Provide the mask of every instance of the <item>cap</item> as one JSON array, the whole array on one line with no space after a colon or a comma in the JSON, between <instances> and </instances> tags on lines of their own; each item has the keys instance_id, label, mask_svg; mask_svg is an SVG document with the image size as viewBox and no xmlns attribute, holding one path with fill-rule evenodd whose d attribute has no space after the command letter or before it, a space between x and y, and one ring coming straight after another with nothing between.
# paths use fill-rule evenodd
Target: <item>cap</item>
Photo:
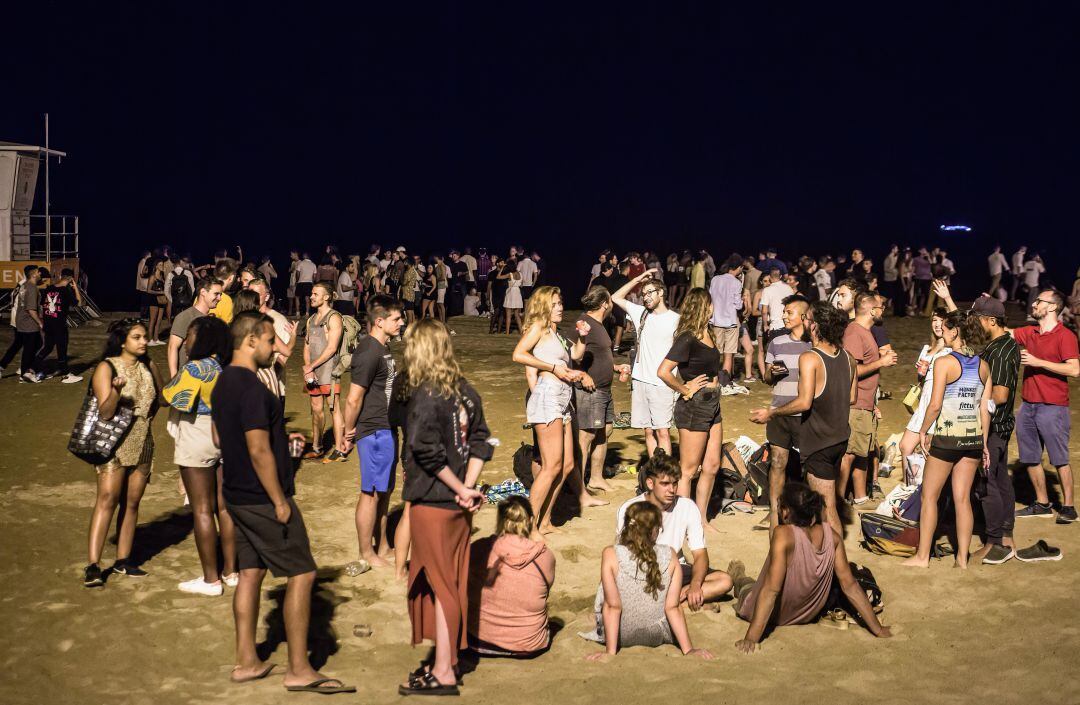
<instances>
[{"instance_id":1,"label":"cap","mask_svg":"<svg viewBox=\"0 0 1080 705\"><path fill-rule=\"evenodd\" d=\"M974 301L970 310L977 315L990 317L1005 318L1005 309L1004 305L1001 301L994 297L984 294Z\"/></svg>"},{"instance_id":2,"label":"cap","mask_svg":"<svg viewBox=\"0 0 1080 705\"><path fill-rule=\"evenodd\" d=\"M396 252L403 253L404 253L408 250L403 246L399 246L396 248Z\"/></svg>"}]
</instances>

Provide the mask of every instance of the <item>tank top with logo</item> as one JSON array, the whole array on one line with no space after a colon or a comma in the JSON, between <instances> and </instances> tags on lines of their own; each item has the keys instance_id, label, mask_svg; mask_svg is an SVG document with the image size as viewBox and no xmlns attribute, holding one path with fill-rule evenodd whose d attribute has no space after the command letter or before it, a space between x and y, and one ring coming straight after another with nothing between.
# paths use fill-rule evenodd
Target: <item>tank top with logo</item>
<instances>
[{"instance_id":1,"label":"tank top with logo","mask_svg":"<svg viewBox=\"0 0 1080 705\"><path fill-rule=\"evenodd\" d=\"M961 374L956 380L946 385L941 411L936 422L936 430L931 443L932 447L944 449L963 450L980 450L983 446L980 405L984 389L984 384L980 375L980 356L966 356L959 352L954 351L950 353L961 365Z\"/></svg>"}]
</instances>

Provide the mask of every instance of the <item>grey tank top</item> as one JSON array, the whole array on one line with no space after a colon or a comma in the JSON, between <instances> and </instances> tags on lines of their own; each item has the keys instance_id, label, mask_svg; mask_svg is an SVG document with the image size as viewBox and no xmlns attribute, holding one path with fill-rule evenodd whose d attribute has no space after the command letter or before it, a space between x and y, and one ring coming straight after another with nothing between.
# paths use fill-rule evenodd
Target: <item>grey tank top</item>
<instances>
[{"instance_id":1,"label":"grey tank top","mask_svg":"<svg viewBox=\"0 0 1080 705\"><path fill-rule=\"evenodd\" d=\"M800 455L805 458L817 451L847 441L849 437L850 392L853 372L848 355L843 349L838 350L836 355L832 356L814 347L811 351L818 355L822 362L825 372L825 383L820 395L814 398L810 409L803 414L799 438L800 444Z\"/></svg>"}]
</instances>

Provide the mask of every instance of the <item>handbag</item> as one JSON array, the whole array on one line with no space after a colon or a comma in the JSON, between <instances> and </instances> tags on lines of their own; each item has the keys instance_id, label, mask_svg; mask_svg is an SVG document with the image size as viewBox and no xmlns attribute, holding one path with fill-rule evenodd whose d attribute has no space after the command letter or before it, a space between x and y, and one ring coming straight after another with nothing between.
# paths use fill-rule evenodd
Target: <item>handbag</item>
<instances>
[{"instance_id":1,"label":"handbag","mask_svg":"<svg viewBox=\"0 0 1080 705\"><path fill-rule=\"evenodd\" d=\"M68 449L73 455L93 465L103 465L112 458L120 444L131 428L134 416L132 408L125 405L119 405L111 418L102 420L97 399L93 392L91 382L71 432ZM109 363L115 376L116 369Z\"/></svg>"},{"instance_id":2,"label":"handbag","mask_svg":"<svg viewBox=\"0 0 1080 705\"><path fill-rule=\"evenodd\" d=\"M909 389L902 402L904 406L910 413L914 413L918 406L922 388L920 384L912 384Z\"/></svg>"}]
</instances>

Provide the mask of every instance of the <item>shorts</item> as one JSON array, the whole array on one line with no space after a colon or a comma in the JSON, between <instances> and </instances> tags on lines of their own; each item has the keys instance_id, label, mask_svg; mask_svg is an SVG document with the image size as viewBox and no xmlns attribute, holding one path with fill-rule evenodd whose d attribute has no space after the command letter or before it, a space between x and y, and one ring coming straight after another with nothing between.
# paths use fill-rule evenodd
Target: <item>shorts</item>
<instances>
[{"instance_id":1,"label":"shorts","mask_svg":"<svg viewBox=\"0 0 1080 705\"><path fill-rule=\"evenodd\" d=\"M313 289L313 282L297 282L295 289L296 297L303 299L309 298Z\"/></svg>"},{"instance_id":2,"label":"shorts","mask_svg":"<svg viewBox=\"0 0 1080 705\"><path fill-rule=\"evenodd\" d=\"M740 332L740 327L736 325L728 327L710 326L717 351L722 354L733 354L738 351Z\"/></svg>"},{"instance_id":3,"label":"shorts","mask_svg":"<svg viewBox=\"0 0 1080 705\"><path fill-rule=\"evenodd\" d=\"M532 424L549 424L560 418L564 423L569 423L571 419L573 391L571 385L546 375L541 375L527 400L526 407L527 423Z\"/></svg>"},{"instance_id":4,"label":"shorts","mask_svg":"<svg viewBox=\"0 0 1080 705\"><path fill-rule=\"evenodd\" d=\"M676 427L681 430L697 432L708 432L712 426L722 422L722 416L720 406L721 391L718 387L699 389L691 399L687 400L679 394L675 402L673 416Z\"/></svg>"},{"instance_id":5,"label":"shorts","mask_svg":"<svg viewBox=\"0 0 1080 705\"><path fill-rule=\"evenodd\" d=\"M180 467L199 468L215 468L220 461L222 452L213 444L211 414L194 415L182 414L177 424L174 448L174 463Z\"/></svg>"},{"instance_id":6,"label":"shorts","mask_svg":"<svg viewBox=\"0 0 1080 705\"><path fill-rule=\"evenodd\" d=\"M932 442L929 452L930 457L952 464L956 463L963 459L968 458L977 460L981 460L982 456L982 449L956 449L935 447Z\"/></svg>"},{"instance_id":7,"label":"shorts","mask_svg":"<svg viewBox=\"0 0 1080 705\"><path fill-rule=\"evenodd\" d=\"M1030 403L1023 400L1016 415L1016 434L1019 451L1019 462L1024 465L1040 465L1044 448L1052 465L1058 467L1069 464L1069 440L1071 423L1069 407L1042 403Z\"/></svg>"},{"instance_id":8,"label":"shorts","mask_svg":"<svg viewBox=\"0 0 1080 705\"><path fill-rule=\"evenodd\" d=\"M615 419L614 404L610 387L598 388L594 392L589 392L583 389L574 389L576 415L578 423L578 428L584 430L596 430L605 428L609 424L613 424Z\"/></svg>"},{"instance_id":9,"label":"shorts","mask_svg":"<svg viewBox=\"0 0 1080 705\"><path fill-rule=\"evenodd\" d=\"M380 429L357 440L356 444L361 476L361 491L367 493L377 492L382 493L392 492L394 485L394 470L397 458L396 439L394 433L388 429Z\"/></svg>"},{"instance_id":10,"label":"shorts","mask_svg":"<svg viewBox=\"0 0 1080 705\"><path fill-rule=\"evenodd\" d=\"M760 316L751 316L743 323L752 342L756 342L760 336Z\"/></svg>"},{"instance_id":11,"label":"shorts","mask_svg":"<svg viewBox=\"0 0 1080 705\"><path fill-rule=\"evenodd\" d=\"M807 456L801 455L802 466L806 474L825 481L834 481L838 480L840 463L846 449L846 443L842 442L818 450Z\"/></svg>"},{"instance_id":12,"label":"shorts","mask_svg":"<svg viewBox=\"0 0 1080 705\"><path fill-rule=\"evenodd\" d=\"M850 408L849 416L850 433L846 452L861 458L869 457L876 446L876 425L873 411L854 408Z\"/></svg>"},{"instance_id":13,"label":"shorts","mask_svg":"<svg viewBox=\"0 0 1080 705\"><path fill-rule=\"evenodd\" d=\"M799 438L802 421L800 416L775 416L766 423L766 438L771 446L791 450L797 450L799 446Z\"/></svg>"},{"instance_id":14,"label":"shorts","mask_svg":"<svg viewBox=\"0 0 1080 705\"><path fill-rule=\"evenodd\" d=\"M332 393L336 395L340 393L340 384L336 383L334 384L320 385L313 387L305 386L305 390L308 395L312 397L329 397Z\"/></svg>"},{"instance_id":15,"label":"shorts","mask_svg":"<svg viewBox=\"0 0 1080 705\"><path fill-rule=\"evenodd\" d=\"M226 502L226 507L235 524L235 544L238 569L268 569L274 577L290 577L314 571L316 567L311 551L305 525L300 512L292 497L286 499L292 511L288 523L284 525L277 520L272 504L238 505Z\"/></svg>"},{"instance_id":16,"label":"shorts","mask_svg":"<svg viewBox=\"0 0 1080 705\"><path fill-rule=\"evenodd\" d=\"M445 301L445 297L447 289L445 288L438 288L436 292L436 302L442 305Z\"/></svg>"},{"instance_id":17,"label":"shorts","mask_svg":"<svg viewBox=\"0 0 1080 705\"><path fill-rule=\"evenodd\" d=\"M677 393L664 384L650 384L645 382L634 380L632 384L631 417L631 427L636 428L661 429L669 429L672 423L675 401Z\"/></svg>"}]
</instances>

